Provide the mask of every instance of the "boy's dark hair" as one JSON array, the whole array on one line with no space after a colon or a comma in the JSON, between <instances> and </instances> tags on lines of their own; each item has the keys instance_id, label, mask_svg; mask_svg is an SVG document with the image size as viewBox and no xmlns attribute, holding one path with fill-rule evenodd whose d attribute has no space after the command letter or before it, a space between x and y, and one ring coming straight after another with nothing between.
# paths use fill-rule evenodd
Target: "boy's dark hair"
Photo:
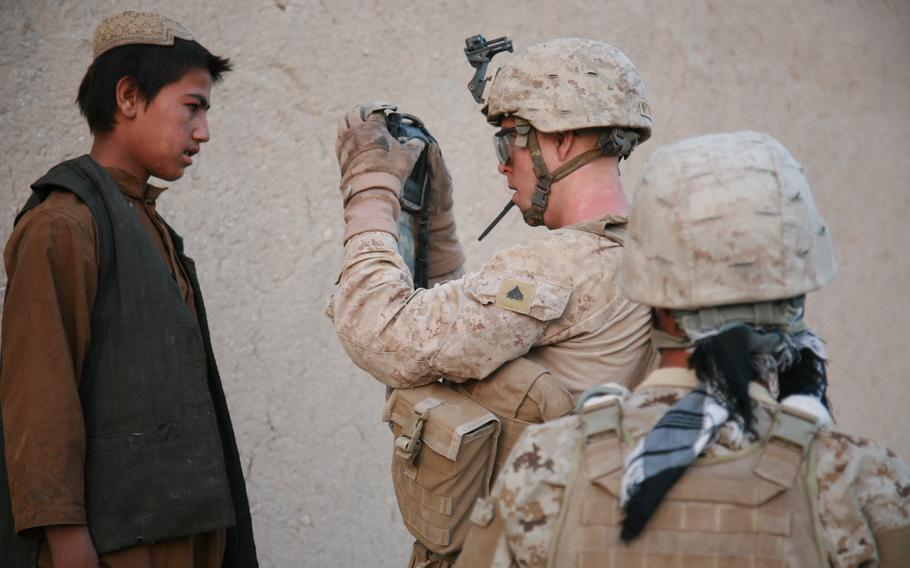
<instances>
[{"instance_id":1,"label":"boy's dark hair","mask_svg":"<svg viewBox=\"0 0 910 568\"><path fill-rule=\"evenodd\" d=\"M81 113L87 120L92 133L106 132L113 129L115 122L116 98L116 85L121 78L127 76L132 78L138 91L149 105L164 86L178 81L189 71L195 69L208 69L214 83L218 82L223 74L233 69L229 59L215 56L197 42L174 38L174 46L162 46L143 44L124 45L103 53L89 67L80 85L77 100Z\"/></svg>"}]
</instances>

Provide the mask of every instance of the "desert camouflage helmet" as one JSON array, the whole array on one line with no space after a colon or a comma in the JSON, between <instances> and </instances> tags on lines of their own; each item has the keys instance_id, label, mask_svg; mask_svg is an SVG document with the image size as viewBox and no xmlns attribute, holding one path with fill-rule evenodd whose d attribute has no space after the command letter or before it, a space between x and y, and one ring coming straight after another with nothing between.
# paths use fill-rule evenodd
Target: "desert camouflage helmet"
<instances>
[{"instance_id":1,"label":"desert camouflage helmet","mask_svg":"<svg viewBox=\"0 0 910 568\"><path fill-rule=\"evenodd\" d=\"M608 44L587 39L565 38L550 41L527 48L524 52L497 69L486 88L484 112L491 123L498 124L507 115L519 116L541 132L551 132L610 126L640 130L640 142L650 137L652 125L651 113L642 81L635 67L625 54Z\"/></svg>"},{"instance_id":2,"label":"desert camouflage helmet","mask_svg":"<svg viewBox=\"0 0 910 568\"><path fill-rule=\"evenodd\" d=\"M818 212L801 166L781 143L767 134L747 131L697 137L658 149L644 166L641 180L636 190L621 274L621 289L628 298L650 306L686 310L733 304L749 304L797 297L820 288L832 279L837 272L830 236Z\"/></svg>"}]
</instances>

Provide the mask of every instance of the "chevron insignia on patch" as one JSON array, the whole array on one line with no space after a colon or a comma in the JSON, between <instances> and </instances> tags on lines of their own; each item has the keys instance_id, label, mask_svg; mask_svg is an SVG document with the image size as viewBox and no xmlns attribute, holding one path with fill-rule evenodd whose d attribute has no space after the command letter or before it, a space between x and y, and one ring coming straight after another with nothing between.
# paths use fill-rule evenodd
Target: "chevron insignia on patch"
<instances>
[{"instance_id":1,"label":"chevron insignia on patch","mask_svg":"<svg viewBox=\"0 0 910 568\"><path fill-rule=\"evenodd\" d=\"M536 291L536 285L530 282L506 278L501 281L495 304L499 307L523 314L529 314Z\"/></svg>"}]
</instances>

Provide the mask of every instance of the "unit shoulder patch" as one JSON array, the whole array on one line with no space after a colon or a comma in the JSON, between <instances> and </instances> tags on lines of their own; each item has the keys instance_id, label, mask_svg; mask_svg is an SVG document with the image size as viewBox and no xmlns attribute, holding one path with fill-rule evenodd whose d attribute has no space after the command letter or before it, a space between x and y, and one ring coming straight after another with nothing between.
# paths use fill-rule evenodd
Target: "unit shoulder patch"
<instances>
[{"instance_id":1,"label":"unit shoulder patch","mask_svg":"<svg viewBox=\"0 0 910 568\"><path fill-rule=\"evenodd\" d=\"M499 290L495 302L496 306L519 313L529 315L537 289L537 285L531 282L509 278L505 278L500 283Z\"/></svg>"}]
</instances>

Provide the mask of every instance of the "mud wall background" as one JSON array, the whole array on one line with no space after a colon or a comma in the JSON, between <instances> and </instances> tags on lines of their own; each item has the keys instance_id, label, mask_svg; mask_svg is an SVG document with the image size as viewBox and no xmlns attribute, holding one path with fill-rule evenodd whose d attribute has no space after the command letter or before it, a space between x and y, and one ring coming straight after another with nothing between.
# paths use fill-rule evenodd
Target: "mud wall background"
<instances>
[{"instance_id":1,"label":"mud wall background","mask_svg":"<svg viewBox=\"0 0 910 568\"><path fill-rule=\"evenodd\" d=\"M630 193L643 160L660 145L702 133L750 128L767 131L781 140L805 166L817 203L833 234L841 275L809 301L808 321L828 340L832 397L839 424L884 442L910 460L910 390L905 373L903 338L910 327L909 193L910 165L910 4L900 0L725 1L474 1L233 0L221 2L0 0L0 238L6 242L15 212L29 194L29 184L57 162L87 152L92 139L74 103L78 83L90 61L91 35L100 18L123 9L154 9L175 16L215 53L231 57L236 69L213 91L212 136L193 166L159 201L159 211L186 237L189 254L197 259L214 340L246 471L263 566L404 566L410 541L397 513L388 472L392 439L380 420L384 387L349 363L322 312L340 266L342 225L334 150L335 119L360 100L390 99L424 119L440 141L456 184L456 216L472 269L493 252L532 234L515 212L482 245L473 240L507 199L486 125L464 86L472 73L462 54L464 37L512 35L519 49L555 36L578 36L604 40L626 51L645 79L655 118L655 133L624 168L623 178Z\"/></svg>"}]
</instances>

